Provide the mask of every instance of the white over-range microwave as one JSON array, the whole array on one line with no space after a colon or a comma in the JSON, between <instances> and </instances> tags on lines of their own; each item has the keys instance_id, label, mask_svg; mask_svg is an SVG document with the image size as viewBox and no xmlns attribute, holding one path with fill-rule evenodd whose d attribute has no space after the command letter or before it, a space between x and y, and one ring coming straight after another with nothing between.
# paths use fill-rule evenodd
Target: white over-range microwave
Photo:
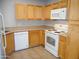
<instances>
[{"instance_id":1,"label":"white over-range microwave","mask_svg":"<svg viewBox=\"0 0 79 59\"><path fill-rule=\"evenodd\" d=\"M59 8L61 9L57 9L51 10L51 14L50 18L53 19L66 19L67 12L67 8Z\"/></svg>"}]
</instances>

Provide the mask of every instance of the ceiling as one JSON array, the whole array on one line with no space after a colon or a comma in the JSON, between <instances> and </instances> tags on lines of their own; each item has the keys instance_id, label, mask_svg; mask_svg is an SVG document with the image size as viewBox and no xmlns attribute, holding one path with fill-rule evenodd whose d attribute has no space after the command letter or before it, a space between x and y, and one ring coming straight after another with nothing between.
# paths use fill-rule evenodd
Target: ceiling
<instances>
[{"instance_id":1,"label":"ceiling","mask_svg":"<svg viewBox=\"0 0 79 59\"><path fill-rule=\"evenodd\" d=\"M33 1L39 1L37 2L41 1L40 2L50 3L54 3L59 1L61 0L35 0Z\"/></svg>"},{"instance_id":2,"label":"ceiling","mask_svg":"<svg viewBox=\"0 0 79 59\"><path fill-rule=\"evenodd\" d=\"M36 1L47 2L56 2L60 0L36 0ZM35 1L35 0L34 0L34 1Z\"/></svg>"},{"instance_id":3,"label":"ceiling","mask_svg":"<svg viewBox=\"0 0 79 59\"><path fill-rule=\"evenodd\" d=\"M61 0L16 0L17 2L24 3L28 3L29 5L29 3L41 5L46 5L50 3L54 3L59 1Z\"/></svg>"}]
</instances>

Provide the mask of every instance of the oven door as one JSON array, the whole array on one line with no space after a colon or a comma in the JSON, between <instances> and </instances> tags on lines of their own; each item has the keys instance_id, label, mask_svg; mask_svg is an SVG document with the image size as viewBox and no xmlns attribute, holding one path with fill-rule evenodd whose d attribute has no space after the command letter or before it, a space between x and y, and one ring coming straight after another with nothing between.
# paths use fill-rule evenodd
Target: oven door
<instances>
[{"instance_id":1,"label":"oven door","mask_svg":"<svg viewBox=\"0 0 79 59\"><path fill-rule=\"evenodd\" d=\"M59 35L51 33L52 34L47 34L46 37L45 44L51 47L55 50L58 50L59 36Z\"/></svg>"}]
</instances>

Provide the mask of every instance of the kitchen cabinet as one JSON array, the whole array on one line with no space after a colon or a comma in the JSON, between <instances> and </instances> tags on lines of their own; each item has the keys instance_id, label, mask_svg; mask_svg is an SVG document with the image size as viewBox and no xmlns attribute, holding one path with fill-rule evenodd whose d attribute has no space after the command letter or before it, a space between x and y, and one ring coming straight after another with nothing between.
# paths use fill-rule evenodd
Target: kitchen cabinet
<instances>
[{"instance_id":1,"label":"kitchen cabinet","mask_svg":"<svg viewBox=\"0 0 79 59\"><path fill-rule=\"evenodd\" d=\"M67 7L68 0L61 0L58 4L59 9L60 8Z\"/></svg>"},{"instance_id":2,"label":"kitchen cabinet","mask_svg":"<svg viewBox=\"0 0 79 59\"><path fill-rule=\"evenodd\" d=\"M45 20L49 20L50 18L50 9L51 11L50 6L46 6L45 8L44 6L44 18Z\"/></svg>"},{"instance_id":3,"label":"kitchen cabinet","mask_svg":"<svg viewBox=\"0 0 79 59\"><path fill-rule=\"evenodd\" d=\"M10 34L6 34L6 46L7 44L6 49L6 55L9 55L15 51L15 47L14 44L15 46L14 41L14 33L8 33Z\"/></svg>"},{"instance_id":4,"label":"kitchen cabinet","mask_svg":"<svg viewBox=\"0 0 79 59\"><path fill-rule=\"evenodd\" d=\"M18 4L16 4L16 19L19 20L25 20L29 19L34 20L34 6L32 5Z\"/></svg>"},{"instance_id":5,"label":"kitchen cabinet","mask_svg":"<svg viewBox=\"0 0 79 59\"><path fill-rule=\"evenodd\" d=\"M34 17L35 12L34 14L34 6L32 5L28 5L28 9L27 7L28 11L27 15L28 19L32 20L36 19Z\"/></svg>"},{"instance_id":6,"label":"kitchen cabinet","mask_svg":"<svg viewBox=\"0 0 79 59\"><path fill-rule=\"evenodd\" d=\"M45 31L44 30L40 30L40 45L45 46Z\"/></svg>"},{"instance_id":7,"label":"kitchen cabinet","mask_svg":"<svg viewBox=\"0 0 79 59\"><path fill-rule=\"evenodd\" d=\"M26 5L22 4L16 4L16 19L19 20L25 20L27 17L27 11L28 13Z\"/></svg>"},{"instance_id":8,"label":"kitchen cabinet","mask_svg":"<svg viewBox=\"0 0 79 59\"><path fill-rule=\"evenodd\" d=\"M19 20L27 20L25 19L32 20L49 20L50 18L50 10L64 7L67 7L67 0L61 0L60 2L49 4L45 6L41 6L26 4L28 5L24 4L16 4L16 19Z\"/></svg>"},{"instance_id":9,"label":"kitchen cabinet","mask_svg":"<svg viewBox=\"0 0 79 59\"><path fill-rule=\"evenodd\" d=\"M72 0L68 0L68 19L67 17L68 21L68 24L69 28L68 29L68 33L67 44L66 55L65 59L79 59L79 14L78 16L79 10L78 12L79 8L79 0L74 0L76 1Z\"/></svg>"},{"instance_id":10,"label":"kitchen cabinet","mask_svg":"<svg viewBox=\"0 0 79 59\"><path fill-rule=\"evenodd\" d=\"M29 32L29 46L32 47L39 46L40 45L44 45L44 36L41 36L45 34L40 30L32 30L30 31Z\"/></svg>"},{"instance_id":11,"label":"kitchen cabinet","mask_svg":"<svg viewBox=\"0 0 79 59\"><path fill-rule=\"evenodd\" d=\"M15 51L16 51L28 48L29 46L28 33L29 32L17 32L15 33L14 34L15 46Z\"/></svg>"},{"instance_id":12,"label":"kitchen cabinet","mask_svg":"<svg viewBox=\"0 0 79 59\"><path fill-rule=\"evenodd\" d=\"M68 39L64 36L60 35L59 42L59 56L61 59L65 59L66 47L66 41Z\"/></svg>"},{"instance_id":13,"label":"kitchen cabinet","mask_svg":"<svg viewBox=\"0 0 79 59\"><path fill-rule=\"evenodd\" d=\"M68 36L69 36L67 40L67 50L66 53L67 51L66 55L66 59L79 59L79 24L69 24L69 31ZM79 21L78 20L78 22L79 22Z\"/></svg>"},{"instance_id":14,"label":"kitchen cabinet","mask_svg":"<svg viewBox=\"0 0 79 59\"><path fill-rule=\"evenodd\" d=\"M34 6L34 16L36 20L43 20L43 7L41 6Z\"/></svg>"},{"instance_id":15,"label":"kitchen cabinet","mask_svg":"<svg viewBox=\"0 0 79 59\"><path fill-rule=\"evenodd\" d=\"M42 20L43 18L43 7L41 6L29 5L28 6L27 10L28 8L28 19L33 20Z\"/></svg>"},{"instance_id":16,"label":"kitchen cabinet","mask_svg":"<svg viewBox=\"0 0 79 59\"><path fill-rule=\"evenodd\" d=\"M76 20L77 21L78 20L79 22L79 17L77 17L79 14L78 15L79 11L79 0L70 0L72 1L68 1L68 6L69 4L68 9L68 17L70 21L72 21ZM75 12L74 13L74 11L75 11Z\"/></svg>"},{"instance_id":17,"label":"kitchen cabinet","mask_svg":"<svg viewBox=\"0 0 79 59\"><path fill-rule=\"evenodd\" d=\"M41 6L30 5L20 4L16 4L16 19L21 20L27 20L25 19L34 20L42 20L43 18L43 7Z\"/></svg>"}]
</instances>

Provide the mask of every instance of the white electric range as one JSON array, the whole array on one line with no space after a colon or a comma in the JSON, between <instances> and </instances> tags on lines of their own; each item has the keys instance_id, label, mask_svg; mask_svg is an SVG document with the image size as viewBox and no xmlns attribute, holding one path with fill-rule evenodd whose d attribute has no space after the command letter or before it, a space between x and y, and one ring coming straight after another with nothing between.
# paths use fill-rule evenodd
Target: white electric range
<instances>
[{"instance_id":1,"label":"white electric range","mask_svg":"<svg viewBox=\"0 0 79 59\"><path fill-rule=\"evenodd\" d=\"M56 56L57 57L59 57L58 54L59 40L59 32L53 31L46 31L45 34L45 49L51 53L52 54Z\"/></svg>"}]
</instances>

